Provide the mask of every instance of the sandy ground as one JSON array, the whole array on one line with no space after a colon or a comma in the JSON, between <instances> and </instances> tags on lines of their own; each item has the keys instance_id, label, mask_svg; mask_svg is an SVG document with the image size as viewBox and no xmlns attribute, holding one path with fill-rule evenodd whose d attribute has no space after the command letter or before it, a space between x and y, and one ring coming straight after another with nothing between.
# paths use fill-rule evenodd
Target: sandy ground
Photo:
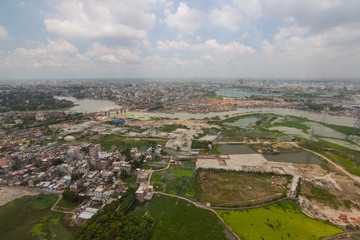
<instances>
[{"instance_id":1,"label":"sandy ground","mask_svg":"<svg viewBox=\"0 0 360 240\"><path fill-rule=\"evenodd\" d=\"M16 187L10 186L12 187L1 186L0 189L0 206L4 205L14 200L23 196L32 196L37 195L43 192L42 190L38 189L33 189L21 187Z\"/></svg>"},{"instance_id":2,"label":"sandy ground","mask_svg":"<svg viewBox=\"0 0 360 240\"><path fill-rule=\"evenodd\" d=\"M352 175L350 176L342 172L336 167L332 165L328 165L329 169L323 169L320 165L312 164L299 164L280 162L273 162L267 161L261 154L240 154L238 155L229 155L230 159L226 159L223 161L219 161L216 159L204 159L198 159L196 163L196 167L213 168L260 171L265 172L272 172L285 173L302 176L303 179L311 182L314 179L320 179L324 180L328 183L330 193L342 201L346 200L350 200L359 206L360 204L360 188ZM360 218L360 210L353 206L349 210L344 206L340 206L337 210L323 204L303 198L301 200L301 206L304 212L313 217L325 220L328 220L338 225L347 225L338 219L339 214L342 213L355 218ZM253 169L249 168L251 165Z\"/></svg>"}]
</instances>

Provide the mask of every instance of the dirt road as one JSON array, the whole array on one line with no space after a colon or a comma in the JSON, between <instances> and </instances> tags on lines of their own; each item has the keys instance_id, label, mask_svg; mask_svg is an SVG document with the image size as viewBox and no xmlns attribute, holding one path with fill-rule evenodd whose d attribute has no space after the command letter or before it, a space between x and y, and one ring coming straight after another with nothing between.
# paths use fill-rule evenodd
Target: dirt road
<instances>
[{"instance_id":1,"label":"dirt road","mask_svg":"<svg viewBox=\"0 0 360 240\"><path fill-rule=\"evenodd\" d=\"M353 174L349 172L342 166L337 164L327 157L321 154L303 147L299 146L298 143L294 142L288 142L294 146L311 153L323 159L324 159L335 167L341 172L345 174L355 181L360 184L360 177Z\"/></svg>"}]
</instances>

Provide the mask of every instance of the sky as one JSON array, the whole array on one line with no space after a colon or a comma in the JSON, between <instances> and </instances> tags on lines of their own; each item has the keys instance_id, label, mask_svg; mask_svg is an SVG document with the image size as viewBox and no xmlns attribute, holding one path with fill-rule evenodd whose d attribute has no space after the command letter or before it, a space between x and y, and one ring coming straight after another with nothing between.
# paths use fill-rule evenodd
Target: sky
<instances>
[{"instance_id":1,"label":"sky","mask_svg":"<svg viewBox=\"0 0 360 240\"><path fill-rule=\"evenodd\" d=\"M0 79L132 78L290 78L294 79L323 78L360 78L360 0L197 0L189 1L145 0L0 0Z\"/></svg>"}]
</instances>

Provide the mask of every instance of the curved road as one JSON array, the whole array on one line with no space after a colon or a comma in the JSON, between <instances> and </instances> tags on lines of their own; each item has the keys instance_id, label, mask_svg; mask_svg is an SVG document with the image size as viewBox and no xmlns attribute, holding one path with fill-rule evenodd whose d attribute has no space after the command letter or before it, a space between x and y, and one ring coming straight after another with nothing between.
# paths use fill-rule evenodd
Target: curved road
<instances>
[{"instance_id":1,"label":"curved road","mask_svg":"<svg viewBox=\"0 0 360 240\"><path fill-rule=\"evenodd\" d=\"M340 165L339 165L334 162L329 158L321 154L303 147L299 146L298 143L294 142L288 142L294 146L311 153L319 157L324 159L335 167L342 172L360 184L360 177L353 174L349 172L345 168Z\"/></svg>"}]
</instances>

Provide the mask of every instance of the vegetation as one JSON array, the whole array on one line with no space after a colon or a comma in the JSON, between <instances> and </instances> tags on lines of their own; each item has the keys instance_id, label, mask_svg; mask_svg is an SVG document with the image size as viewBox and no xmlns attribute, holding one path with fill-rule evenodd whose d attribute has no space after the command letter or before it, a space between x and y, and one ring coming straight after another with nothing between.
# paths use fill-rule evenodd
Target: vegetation
<instances>
[{"instance_id":1,"label":"vegetation","mask_svg":"<svg viewBox=\"0 0 360 240\"><path fill-rule=\"evenodd\" d=\"M74 233L70 231L69 231L64 227L62 223L64 215L62 213L56 212L49 212L49 213L37 221L31 228L32 237L35 239L43 240L44 239L60 239L58 240L67 239L74 239Z\"/></svg>"},{"instance_id":2,"label":"vegetation","mask_svg":"<svg viewBox=\"0 0 360 240\"><path fill-rule=\"evenodd\" d=\"M195 162L183 162L179 165L176 165L165 171L154 173L151 179L152 183L161 183L166 186L164 191L169 194L176 195L180 195L180 194L188 180L195 170ZM184 197L191 198L189 199L195 200L197 196L197 188L196 179L194 175L188 183L182 195Z\"/></svg>"},{"instance_id":3,"label":"vegetation","mask_svg":"<svg viewBox=\"0 0 360 240\"><path fill-rule=\"evenodd\" d=\"M23 197L15 200L5 205L0 207L0 233L1 239L17 240L38 239L72 239L73 233L63 226L62 220L63 214L59 213L50 212L51 206L55 203L58 198L57 195L37 195L39 196L27 197Z\"/></svg>"},{"instance_id":4,"label":"vegetation","mask_svg":"<svg viewBox=\"0 0 360 240\"><path fill-rule=\"evenodd\" d=\"M303 195L307 198L311 200L312 199L316 201L325 205L331 206L335 208L338 208L341 204L341 203L337 198L337 197L333 195L326 189L316 187L313 183L307 181L303 181L302 184L303 184L302 191Z\"/></svg>"},{"instance_id":5,"label":"vegetation","mask_svg":"<svg viewBox=\"0 0 360 240\"><path fill-rule=\"evenodd\" d=\"M250 173L222 171L197 171L197 180L199 188L198 200L203 203L209 202L213 206L234 207L258 204L275 200L286 196L286 186L290 178L280 175L262 175L255 173Z\"/></svg>"},{"instance_id":6,"label":"vegetation","mask_svg":"<svg viewBox=\"0 0 360 240\"><path fill-rule=\"evenodd\" d=\"M308 120L304 118L294 117L296 116L289 116L285 118L280 122L272 123L273 126L282 126L299 129L304 131L304 132L310 129L310 127L304 123L308 122Z\"/></svg>"},{"instance_id":7,"label":"vegetation","mask_svg":"<svg viewBox=\"0 0 360 240\"><path fill-rule=\"evenodd\" d=\"M81 196L78 194L72 191L71 191L69 187L67 187L62 194L63 198L68 201L74 203L79 203L84 202L82 201L86 198L85 196Z\"/></svg>"},{"instance_id":8,"label":"vegetation","mask_svg":"<svg viewBox=\"0 0 360 240\"><path fill-rule=\"evenodd\" d=\"M182 128L189 129L185 126L181 125L166 125L161 128L159 128L159 131L166 132L168 132L169 133L174 131L178 128Z\"/></svg>"},{"instance_id":9,"label":"vegetation","mask_svg":"<svg viewBox=\"0 0 360 240\"><path fill-rule=\"evenodd\" d=\"M15 111L21 111L44 110L51 109L68 108L75 106L71 101L55 99L52 95L46 93L36 92L30 92L25 90L13 89L15 90L2 91L0 98L1 105L0 106L0 112Z\"/></svg>"},{"instance_id":10,"label":"vegetation","mask_svg":"<svg viewBox=\"0 0 360 240\"><path fill-rule=\"evenodd\" d=\"M129 208L135 200L135 189L129 189L127 193L119 200L115 201L104 207L104 211L95 215L86 223L82 226L77 236L77 240L87 240L100 239L107 240L118 239L131 240L136 239L143 240L150 239L151 230L153 222L152 218L148 213L141 216L126 213Z\"/></svg>"},{"instance_id":11,"label":"vegetation","mask_svg":"<svg viewBox=\"0 0 360 240\"><path fill-rule=\"evenodd\" d=\"M191 148L198 149L204 149L208 148L208 145L212 143L209 141L198 141L194 140L196 141L192 141L192 145Z\"/></svg>"},{"instance_id":12,"label":"vegetation","mask_svg":"<svg viewBox=\"0 0 360 240\"><path fill-rule=\"evenodd\" d=\"M302 239L315 240L343 232L343 230L334 226L325 223L308 217L302 213L296 203L290 200L286 200L266 207L238 211L222 210L215 210L242 240L275 239L273 240L284 239Z\"/></svg>"},{"instance_id":13,"label":"vegetation","mask_svg":"<svg viewBox=\"0 0 360 240\"><path fill-rule=\"evenodd\" d=\"M133 213L139 216L143 216L147 213L150 213L155 222L151 235L151 240L161 240L165 239L180 240L189 240L196 239L200 240L204 239L215 239L219 240L223 239L227 239L227 234L223 233L226 231L224 226L217 218L214 214L209 211L202 209L196 207L192 204L180 199L176 205L177 198L155 195L150 203L139 204L134 208Z\"/></svg>"},{"instance_id":14,"label":"vegetation","mask_svg":"<svg viewBox=\"0 0 360 240\"><path fill-rule=\"evenodd\" d=\"M356 175L360 175L360 167L359 169L360 164L359 160L360 152L341 146L323 141L315 142L307 140L302 140L299 145L308 149L322 154L329 158L335 162L343 166L350 172Z\"/></svg>"}]
</instances>

